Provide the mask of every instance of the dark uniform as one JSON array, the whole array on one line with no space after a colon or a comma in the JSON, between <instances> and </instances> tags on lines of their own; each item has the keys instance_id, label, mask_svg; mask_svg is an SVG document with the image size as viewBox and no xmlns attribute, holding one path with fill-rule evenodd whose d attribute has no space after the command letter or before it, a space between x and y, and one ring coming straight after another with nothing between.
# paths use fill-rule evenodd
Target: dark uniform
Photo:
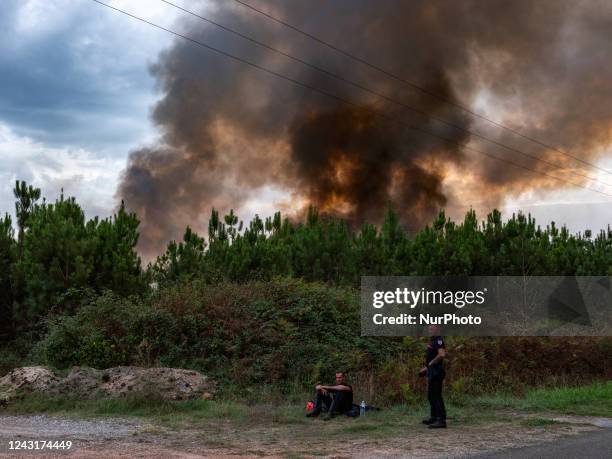
<instances>
[{"instance_id":1,"label":"dark uniform","mask_svg":"<svg viewBox=\"0 0 612 459\"><path fill-rule=\"evenodd\" d=\"M431 337L427 347L426 358L428 389L428 398L430 405L430 420L429 424L445 424L446 420L446 412L442 394L442 387L445 376L445 371L443 362L439 362L431 366L429 364L438 354L438 349L445 347L443 337L438 336Z\"/></svg>"},{"instance_id":2,"label":"dark uniform","mask_svg":"<svg viewBox=\"0 0 612 459\"><path fill-rule=\"evenodd\" d=\"M336 414L341 414L351 410L353 403L353 390L351 385L347 383L342 383L342 385L350 387L350 391L333 391L329 390L324 394L321 390L317 391L315 401L315 406L309 416L317 416L322 411L327 412L328 416L332 417Z\"/></svg>"}]
</instances>

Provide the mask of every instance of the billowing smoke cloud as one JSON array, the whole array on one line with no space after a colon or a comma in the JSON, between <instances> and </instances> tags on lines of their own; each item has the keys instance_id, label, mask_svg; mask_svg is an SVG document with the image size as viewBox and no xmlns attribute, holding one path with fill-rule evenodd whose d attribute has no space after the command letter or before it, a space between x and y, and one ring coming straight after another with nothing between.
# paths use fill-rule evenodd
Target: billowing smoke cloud
<instances>
[{"instance_id":1,"label":"billowing smoke cloud","mask_svg":"<svg viewBox=\"0 0 612 459\"><path fill-rule=\"evenodd\" d=\"M572 182L597 186L567 172L585 165L478 120L458 108L428 96L315 43L229 0L208 5L204 14L225 25L418 109L423 115L363 92L189 16L176 26L184 34L357 104L347 105L180 40L160 56L152 71L164 96L154 109L153 118L163 134L160 144L132 152L117 195L143 219L141 249L145 255L157 253L168 240L179 237L187 224L203 229L211 207L240 209L249 197L267 187L286 191L288 203L317 205L323 212L342 216L352 222L379 221L388 201L400 210L403 223L414 228L428 221L440 208L457 203L458 190L444 185L449 173L464 180L474 201L496 206L506 196L530 189L564 186L558 181L480 156L457 145L468 144L489 153ZM612 49L612 6L609 2L541 1L374 1L333 2L312 0L296 2L250 0L255 5L372 62L445 98L487 113L526 134L541 139L592 162L610 142L612 124L612 65L608 65ZM558 165L553 167L471 137L465 130L473 130ZM447 140L413 131L408 126L430 131ZM433 121L433 117L447 120L461 130Z\"/></svg>"}]
</instances>

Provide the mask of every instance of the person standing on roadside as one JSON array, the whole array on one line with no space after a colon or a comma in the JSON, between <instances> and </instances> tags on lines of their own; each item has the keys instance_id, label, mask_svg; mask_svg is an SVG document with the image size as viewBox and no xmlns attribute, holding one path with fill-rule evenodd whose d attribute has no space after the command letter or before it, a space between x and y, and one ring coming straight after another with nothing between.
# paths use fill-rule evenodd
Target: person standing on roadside
<instances>
[{"instance_id":1,"label":"person standing on roadside","mask_svg":"<svg viewBox=\"0 0 612 459\"><path fill-rule=\"evenodd\" d=\"M425 357L425 365L420 372L420 376L427 376L427 389L428 399L430 406L430 417L422 422L432 428L446 428L446 412L442 394L443 381L446 375L444 365L444 360L447 355L443 338L441 332L439 325L429 325L428 330L429 340Z\"/></svg>"}]
</instances>

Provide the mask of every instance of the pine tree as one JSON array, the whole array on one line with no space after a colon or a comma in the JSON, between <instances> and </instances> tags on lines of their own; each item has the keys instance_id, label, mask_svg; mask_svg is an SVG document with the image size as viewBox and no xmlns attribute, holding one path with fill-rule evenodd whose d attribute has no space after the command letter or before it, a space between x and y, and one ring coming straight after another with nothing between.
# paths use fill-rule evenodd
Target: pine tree
<instances>
[{"instance_id":1,"label":"pine tree","mask_svg":"<svg viewBox=\"0 0 612 459\"><path fill-rule=\"evenodd\" d=\"M17 219L17 223L19 231L18 235L19 253L19 258L23 257L23 245L24 235L33 209L41 194L41 190L30 185L28 186L25 181L17 181L13 192L16 199L15 207Z\"/></svg>"},{"instance_id":2,"label":"pine tree","mask_svg":"<svg viewBox=\"0 0 612 459\"><path fill-rule=\"evenodd\" d=\"M7 213L4 218L0 218L0 342L8 339L13 336L13 327L12 310L14 298L11 277L12 268L16 258L16 246L12 224L12 219Z\"/></svg>"}]
</instances>

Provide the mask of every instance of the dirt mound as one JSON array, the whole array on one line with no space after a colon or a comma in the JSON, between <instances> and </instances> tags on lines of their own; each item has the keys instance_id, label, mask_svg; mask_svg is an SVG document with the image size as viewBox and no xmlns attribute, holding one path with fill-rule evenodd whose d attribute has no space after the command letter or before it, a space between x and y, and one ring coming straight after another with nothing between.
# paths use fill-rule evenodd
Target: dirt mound
<instances>
[{"instance_id":1,"label":"dirt mound","mask_svg":"<svg viewBox=\"0 0 612 459\"><path fill-rule=\"evenodd\" d=\"M117 367L101 370L85 367L74 367L67 376L62 378L46 367L25 367L14 369L0 380L0 399L6 400L24 392L33 392L51 395L66 395L79 398L107 398L124 397L132 394L167 400L185 400L199 398L211 399L214 393L215 385L208 377L196 371L182 369L166 368Z\"/></svg>"},{"instance_id":2,"label":"dirt mound","mask_svg":"<svg viewBox=\"0 0 612 459\"><path fill-rule=\"evenodd\" d=\"M110 395L121 396L133 392L156 394L167 400L184 400L198 398L210 399L214 390L214 386L208 378L197 371L171 368L149 368L127 367L116 367L104 371L102 378L104 382L102 389Z\"/></svg>"},{"instance_id":3,"label":"dirt mound","mask_svg":"<svg viewBox=\"0 0 612 459\"><path fill-rule=\"evenodd\" d=\"M16 368L0 379L0 400L6 400L12 398L18 391L29 392L44 392L48 390L61 380L48 368L39 366Z\"/></svg>"}]
</instances>

